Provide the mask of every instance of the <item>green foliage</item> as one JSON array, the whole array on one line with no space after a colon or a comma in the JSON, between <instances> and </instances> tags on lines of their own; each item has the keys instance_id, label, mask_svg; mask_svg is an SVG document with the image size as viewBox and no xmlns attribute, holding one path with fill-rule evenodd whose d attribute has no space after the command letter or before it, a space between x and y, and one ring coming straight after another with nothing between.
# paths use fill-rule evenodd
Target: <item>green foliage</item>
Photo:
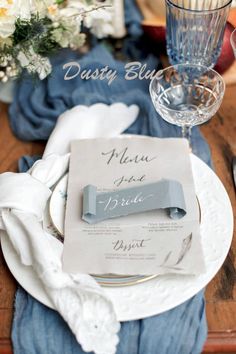
<instances>
[{"instance_id":1,"label":"green foliage","mask_svg":"<svg viewBox=\"0 0 236 354\"><path fill-rule=\"evenodd\" d=\"M41 18L37 15L33 15L30 21L23 20L18 18L15 25L15 31L13 35L13 46L15 47L19 45L22 47L26 48L32 45L36 53L46 56L50 54L61 47L52 39L51 33L53 29L52 25L52 21L47 17Z\"/></svg>"}]
</instances>

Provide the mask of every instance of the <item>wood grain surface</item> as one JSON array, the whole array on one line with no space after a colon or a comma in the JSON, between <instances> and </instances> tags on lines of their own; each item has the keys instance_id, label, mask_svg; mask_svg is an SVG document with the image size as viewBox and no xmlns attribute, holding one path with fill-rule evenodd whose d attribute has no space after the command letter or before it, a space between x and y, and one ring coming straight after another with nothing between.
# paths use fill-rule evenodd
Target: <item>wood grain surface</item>
<instances>
[{"instance_id":1,"label":"wood grain surface","mask_svg":"<svg viewBox=\"0 0 236 354\"><path fill-rule=\"evenodd\" d=\"M236 353L236 270L236 233L234 233L234 238L230 252L222 268L208 286L206 291L207 311L207 315L209 330L208 338L204 348L204 353L213 353L217 354L230 353ZM232 157L236 154L236 85L227 87L223 103L219 111L211 121L201 127L201 131L207 140L211 148L212 156L216 173L220 178L224 185L229 195L234 211L236 211L236 206L235 189L233 185L231 166ZM11 132L8 121L7 112L7 107L4 105L0 105L0 173L7 171L17 171L17 160L23 155L41 154L44 148L44 142L22 142L15 138ZM0 354L12 354L10 338L14 299L14 296L17 284L8 270L1 252L0 253Z\"/></svg>"},{"instance_id":2,"label":"wood grain surface","mask_svg":"<svg viewBox=\"0 0 236 354\"><path fill-rule=\"evenodd\" d=\"M225 352L236 353L236 233L234 230L234 236L231 248L222 268L208 286L206 291L207 309L207 317L210 334L207 342L205 346L205 351L210 353L214 352L225 353ZM225 96L221 107L213 119L207 124L201 127L201 131L210 145L215 171L223 183L229 195L234 212L234 224L236 221L236 190L234 186L231 165L233 156L236 155L236 85L232 85L227 87Z\"/></svg>"},{"instance_id":3,"label":"wood grain surface","mask_svg":"<svg viewBox=\"0 0 236 354\"><path fill-rule=\"evenodd\" d=\"M8 171L17 171L18 161L22 155L37 155L43 152L45 144L41 142L34 143L28 142L22 142L15 137L10 130L7 113L7 106L0 103L0 173ZM0 248L0 354L12 354L12 350L10 338L13 311L14 301L14 297L17 285L15 280L9 271L3 258L2 252Z\"/></svg>"}]
</instances>

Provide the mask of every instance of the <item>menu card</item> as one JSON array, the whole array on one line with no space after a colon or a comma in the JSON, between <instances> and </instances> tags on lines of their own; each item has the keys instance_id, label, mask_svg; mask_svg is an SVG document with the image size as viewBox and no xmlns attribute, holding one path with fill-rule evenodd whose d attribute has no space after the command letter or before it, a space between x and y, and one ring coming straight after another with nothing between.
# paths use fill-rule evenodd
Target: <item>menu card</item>
<instances>
[{"instance_id":1,"label":"menu card","mask_svg":"<svg viewBox=\"0 0 236 354\"><path fill-rule=\"evenodd\" d=\"M199 225L200 213L192 174L188 142L184 139L171 138L165 139L122 135L124 136L114 138L84 139L71 142L71 151L65 224L65 239L63 255L63 269L67 272L75 273L102 274L112 273L126 275L147 275L169 273L192 274L198 274L204 271L204 262ZM182 185L184 197L186 213L182 218L172 219L166 209L156 209L101 221L95 224L90 224L82 219L83 211L83 189L88 185L96 186L97 192L118 191L125 188L144 186L164 179L175 181Z\"/></svg>"}]
</instances>

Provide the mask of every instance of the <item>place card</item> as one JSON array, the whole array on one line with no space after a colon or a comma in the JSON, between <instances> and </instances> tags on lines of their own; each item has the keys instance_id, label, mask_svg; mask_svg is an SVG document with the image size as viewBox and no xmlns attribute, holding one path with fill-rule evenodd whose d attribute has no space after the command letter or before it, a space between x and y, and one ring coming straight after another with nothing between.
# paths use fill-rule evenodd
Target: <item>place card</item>
<instances>
[{"instance_id":1,"label":"place card","mask_svg":"<svg viewBox=\"0 0 236 354\"><path fill-rule=\"evenodd\" d=\"M63 252L63 270L70 273L104 274L109 273L128 275L146 275L172 273L183 274L198 274L204 271L204 261L201 243L199 223L199 208L195 192L190 160L188 142L184 139L164 139L123 135L116 138L83 139L72 142L70 162L65 223L65 240ZM140 210L132 214L114 217L105 220L100 210L108 205L97 201L103 201L104 193L109 193L111 197L119 194L122 190L129 189L129 197L134 192L151 185L149 193L153 194L155 183L164 183L157 193L161 193L162 206L172 208L152 208L146 211ZM87 213L98 216L100 222L90 224L81 217L87 218ZM186 213L182 218L170 218L170 213L178 212ZM166 194L166 185L174 187ZM84 199L84 188L89 185L87 189L87 195ZM173 185L162 181L174 181ZM168 195L169 200L163 200ZM182 192L183 200L179 197Z\"/></svg>"},{"instance_id":2,"label":"place card","mask_svg":"<svg viewBox=\"0 0 236 354\"><path fill-rule=\"evenodd\" d=\"M181 219L186 213L186 208L182 185L177 181L164 179L155 183L145 184L141 186L123 189L105 193L97 193L97 187L92 185L85 186L83 190L83 210L82 219L90 224L94 224L110 218L119 217L151 210L160 209L167 209L169 216L173 219Z\"/></svg>"}]
</instances>

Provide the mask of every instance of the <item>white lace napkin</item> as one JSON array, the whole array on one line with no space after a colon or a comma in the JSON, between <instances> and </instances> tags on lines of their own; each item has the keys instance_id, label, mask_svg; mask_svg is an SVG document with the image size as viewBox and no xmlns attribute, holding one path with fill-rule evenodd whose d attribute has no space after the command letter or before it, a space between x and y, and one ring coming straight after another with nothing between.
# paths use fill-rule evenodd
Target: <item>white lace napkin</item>
<instances>
[{"instance_id":1,"label":"white lace napkin","mask_svg":"<svg viewBox=\"0 0 236 354\"><path fill-rule=\"evenodd\" d=\"M85 352L93 351L97 354L115 354L118 341L118 333L120 326L116 319L112 303L106 296L102 288L89 275L81 274L75 275L64 273L62 269L61 259L59 259L49 240L50 235L42 228L42 217L47 201L51 194L51 188L65 172L68 168L69 156L69 144L71 140L80 138L103 137L108 137L120 134L134 122L138 114L138 107L134 105L128 107L120 103L109 106L97 104L90 107L78 106L60 116L57 124L49 140L42 160L37 161L27 173L4 173L0 175L0 228L6 231L4 235L9 238L21 260L22 264L33 267L40 279L55 308L62 316L68 324Z\"/></svg>"}]
</instances>

